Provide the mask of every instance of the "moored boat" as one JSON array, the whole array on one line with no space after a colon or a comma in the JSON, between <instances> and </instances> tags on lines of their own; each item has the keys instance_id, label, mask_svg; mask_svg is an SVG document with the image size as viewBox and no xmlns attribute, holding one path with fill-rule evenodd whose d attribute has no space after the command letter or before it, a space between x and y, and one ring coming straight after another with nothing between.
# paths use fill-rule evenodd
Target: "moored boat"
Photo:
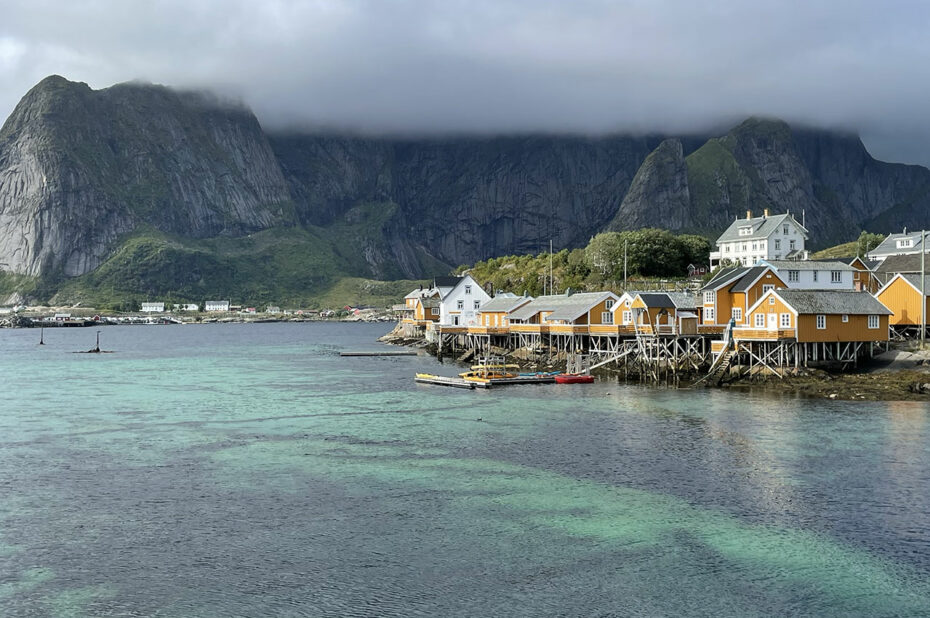
<instances>
[{"instance_id":1,"label":"moored boat","mask_svg":"<svg viewBox=\"0 0 930 618\"><path fill-rule=\"evenodd\" d=\"M590 383L594 382L594 377L590 375L580 374L567 374L563 373L555 376L556 383L563 384L567 384Z\"/></svg>"}]
</instances>

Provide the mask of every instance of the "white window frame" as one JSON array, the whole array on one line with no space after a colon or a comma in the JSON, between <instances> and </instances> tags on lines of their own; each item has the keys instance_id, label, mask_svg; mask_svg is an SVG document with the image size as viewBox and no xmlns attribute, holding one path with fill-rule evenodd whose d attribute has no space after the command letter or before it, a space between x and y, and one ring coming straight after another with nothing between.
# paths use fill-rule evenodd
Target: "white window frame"
<instances>
[{"instance_id":1,"label":"white window frame","mask_svg":"<svg viewBox=\"0 0 930 618\"><path fill-rule=\"evenodd\" d=\"M763 295L768 292L775 289L775 285L773 284L763 284L762 287L762 291Z\"/></svg>"},{"instance_id":2,"label":"white window frame","mask_svg":"<svg viewBox=\"0 0 930 618\"><path fill-rule=\"evenodd\" d=\"M770 296L772 297L769 297L768 302L769 305L773 305L775 304L775 300L774 296Z\"/></svg>"},{"instance_id":3,"label":"white window frame","mask_svg":"<svg viewBox=\"0 0 930 618\"><path fill-rule=\"evenodd\" d=\"M789 250L794 251L796 248L796 243L795 239L790 239L789 242Z\"/></svg>"},{"instance_id":4,"label":"white window frame","mask_svg":"<svg viewBox=\"0 0 930 618\"><path fill-rule=\"evenodd\" d=\"M608 299L606 300L605 301L605 309L609 310L613 308L614 303L614 299Z\"/></svg>"},{"instance_id":5,"label":"white window frame","mask_svg":"<svg viewBox=\"0 0 930 618\"><path fill-rule=\"evenodd\" d=\"M469 284L466 284L464 287L464 292L466 295L470 295L472 292L471 288L473 287Z\"/></svg>"},{"instance_id":6,"label":"white window frame","mask_svg":"<svg viewBox=\"0 0 930 618\"><path fill-rule=\"evenodd\" d=\"M880 319L879 315L868 315L868 329L878 329L880 326Z\"/></svg>"},{"instance_id":7,"label":"white window frame","mask_svg":"<svg viewBox=\"0 0 930 618\"><path fill-rule=\"evenodd\" d=\"M704 304L715 304L715 291L704 291Z\"/></svg>"},{"instance_id":8,"label":"white window frame","mask_svg":"<svg viewBox=\"0 0 930 618\"><path fill-rule=\"evenodd\" d=\"M735 307L731 309L731 318L737 322L742 322L742 308Z\"/></svg>"},{"instance_id":9,"label":"white window frame","mask_svg":"<svg viewBox=\"0 0 930 618\"><path fill-rule=\"evenodd\" d=\"M605 311L601 313L601 323L607 325L613 325L613 313L609 311Z\"/></svg>"},{"instance_id":10,"label":"white window frame","mask_svg":"<svg viewBox=\"0 0 930 618\"><path fill-rule=\"evenodd\" d=\"M848 323L849 321L849 315L847 314L843 314L842 317L842 322L844 323Z\"/></svg>"},{"instance_id":11,"label":"white window frame","mask_svg":"<svg viewBox=\"0 0 930 618\"><path fill-rule=\"evenodd\" d=\"M780 314L780 318L779 327L782 328L790 328L791 322L790 317L790 313L785 312Z\"/></svg>"},{"instance_id":12,"label":"white window frame","mask_svg":"<svg viewBox=\"0 0 930 618\"><path fill-rule=\"evenodd\" d=\"M774 242L774 249L776 250L780 250L781 248L781 243L780 239L775 239Z\"/></svg>"},{"instance_id":13,"label":"white window frame","mask_svg":"<svg viewBox=\"0 0 930 618\"><path fill-rule=\"evenodd\" d=\"M826 330L826 314L816 314L816 328L819 330Z\"/></svg>"},{"instance_id":14,"label":"white window frame","mask_svg":"<svg viewBox=\"0 0 930 618\"><path fill-rule=\"evenodd\" d=\"M754 314L754 323L756 328L765 328L765 314L760 312Z\"/></svg>"},{"instance_id":15,"label":"white window frame","mask_svg":"<svg viewBox=\"0 0 930 618\"><path fill-rule=\"evenodd\" d=\"M842 281L842 275L841 271L836 270L832 270L834 271L831 271L831 283L841 283Z\"/></svg>"},{"instance_id":16,"label":"white window frame","mask_svg":"<svg viewBox=\"0 0 930 618\"><path fill-rule=\"evenodd\" d=\"M624 325L628 325L632 323L632 311L628 310L624 310L622 313L622 322Z\"/></svg>"},{"instance_id":17,"label":"white window frame","mask_svg":"<svg viewBox=\"0 0 930 618\"><path fill-rule=\"evenodd\" d=\"M784 224L783 227L783 235L788 235L789 233L789 228L788 224Z\"/></svg>"},{"instance_id":18,"label":"white window frame","mask_svg":"<svg viewBox=\"0 0 930 618\"><path fill-rule=\"evenodd\" d=\"M457 299L457 310L463 310L464 308L464 301L463 299L459 299L458 301Z\"/></svg>"},{"instance_id":19,"label":"white window frame","mask_svg":"<svg viewBox=\"0 0 930 618\"><path fill-rule=\"evenodd\" d=\"M788 273L788 281L791 282L799 282L799 271L795 270L789 270Z\"/></svg>"},{"instance_id":20,"label":"white window frame","mask_svg":"<svg viewBox=\"0 0 930 618\"><path fill-rule=\"evenodd\" d=\"M480 300L476 300L473 302L473 306L474 310L478 310L480 307Z\"/></svg>"},{"instance_id":21,"label":"white window frame","mask_svg":"<svg viewBox=\"0 0 930 618\"><path fill-rule=\"evenodd\" d=\"M706 308L704 311L704 323L715 323L715 310L712 308Z\"/></svg>"}]
</instances>

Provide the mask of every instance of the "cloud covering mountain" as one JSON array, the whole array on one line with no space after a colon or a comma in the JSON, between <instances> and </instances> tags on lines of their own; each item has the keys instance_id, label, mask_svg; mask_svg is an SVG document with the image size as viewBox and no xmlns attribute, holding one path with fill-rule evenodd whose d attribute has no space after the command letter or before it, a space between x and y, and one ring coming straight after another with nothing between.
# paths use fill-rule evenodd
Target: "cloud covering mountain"
<instances>
[{"instance_id":1,"label":"cloud covering mountain","mask_svg":"<svg viewBox=\"0 0 930 618\"><path fill-rule=\"evenodd\" d=\"M858 130L876 157L930 164L930 118L924 113L930 82L925 79L930 53L926 27L930 19L930 4L900 0L883 3L842 0L795 3L732 3L484 0L430 2L244 1L185 1L153 3L40 1L5 5L0 40L0 117L8 115L23 92L47 74L59 73L98 87L131 79L214 89L245 100L266 127L298 126L380 133L617 132L687 132L722 127L750 114L774 115L797 123Z\"/></svg>"}]
</instances>

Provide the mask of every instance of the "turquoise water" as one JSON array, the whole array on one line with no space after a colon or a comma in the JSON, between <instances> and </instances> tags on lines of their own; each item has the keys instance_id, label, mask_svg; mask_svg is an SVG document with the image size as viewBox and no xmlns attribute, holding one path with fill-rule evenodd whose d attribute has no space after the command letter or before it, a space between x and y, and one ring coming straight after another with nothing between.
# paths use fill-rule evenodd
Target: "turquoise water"
<instances>
[{"instance_id":1,"label":"turquoise water","mask_svg":"<svg viewBox=\"0 0 930 618\"><path fill-rule=\"evenodd\" d=\"M428 357L341 358L339 350L373 349L386 325L272 324L101 328L103 355L74 354L94 346L92 329L45 330L46 346L37 346L38 331L0 330L0 616L760 616L779 615L930 616L930 458L927 405L912 403L826 402L715 391L654 390L603 382L588 386L527 386L472 392L413 384L415 371L456 372Z\"/></svg>"}]
</instances>

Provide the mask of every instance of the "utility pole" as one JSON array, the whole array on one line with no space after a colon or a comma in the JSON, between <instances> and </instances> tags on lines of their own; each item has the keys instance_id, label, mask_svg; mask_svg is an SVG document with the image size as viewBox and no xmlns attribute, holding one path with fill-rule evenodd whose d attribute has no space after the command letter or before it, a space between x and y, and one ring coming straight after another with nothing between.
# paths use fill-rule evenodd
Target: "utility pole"
<instances>
[{"instance_id":1,"label":"utility pole","mask_svg":"<svg viewBox=\"0 0 930 618\"><path fill-rule=\"evenodd\" d=\"M924 351L926 340L927 320L926 311L926 272L925 268L926 250L926 231L922 229L921 234L921 322L921 330L920 349Z\"/></svg>"},{"instance_id":2,"label":"utility pole","mask_svg":"<svg viewBox=\"0 0 930 618\"><path fill-rule=\"evenodd\" d=\"M549 285L551 294L554 294L554 287L553 264L553 246L551 238L550 241L549 261L550 275L550 283Z\"/></svg>"},{"instance_id":3,"label":"utility pole","mask_svg":"<svg viewBox=\"0 0 930 618\"><path fill-rule=\"evenodd\" d=\"M627 250L628 240L624 238L624 293L627 288Z\"/></svg>"}]
</instances>

